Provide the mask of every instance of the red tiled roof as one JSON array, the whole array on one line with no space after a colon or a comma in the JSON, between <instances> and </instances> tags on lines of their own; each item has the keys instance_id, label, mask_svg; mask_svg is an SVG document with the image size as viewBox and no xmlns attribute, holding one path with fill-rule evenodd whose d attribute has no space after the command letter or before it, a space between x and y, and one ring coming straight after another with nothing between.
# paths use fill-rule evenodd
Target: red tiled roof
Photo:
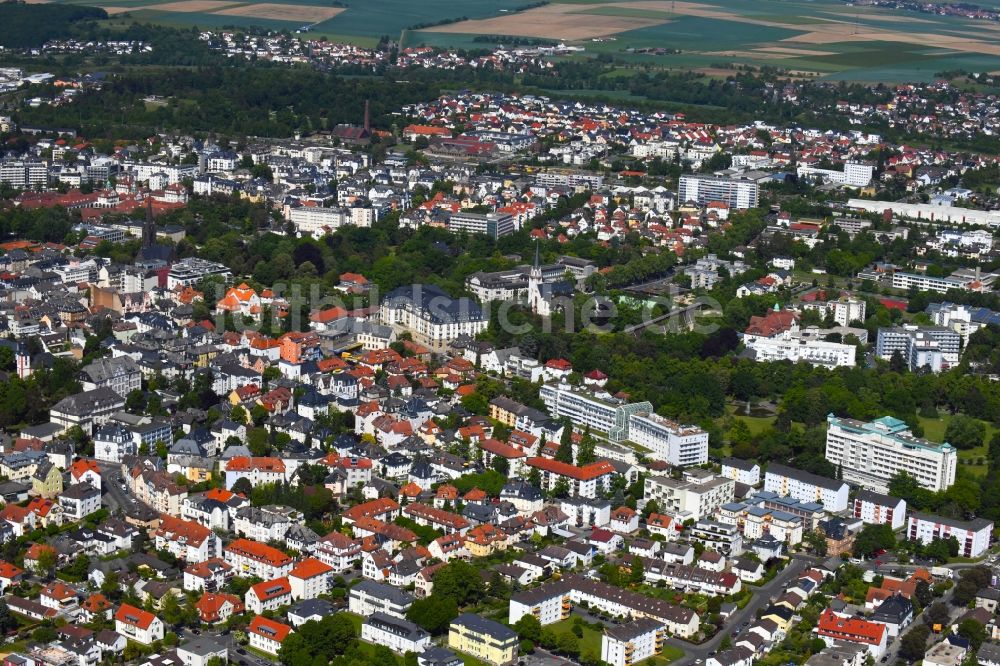
<instances>
[{"instance_id":1,"label":"red tiled roof","mask_svg":"<svg viewBox=\"0 0 1000 666\"><path fill-rule=\"evenodd\" d=\"M599 461L580 467L566 463L542 457L529 457L526 462L530 466L551 473L581 481L593 480L607 474L614 472L614 468L609 461Z\"/></svg>"},{"instance_id":2,"label":"red tiled roof","mask_svg":"<svg viewBox=\"0 0 1000 666\"><path fill-rule=\"evenodd\" d=\"M115 620L130 625L138 627L142 629L148 629L157 616L128 604L122 604L115 614Z\"/></svg>"},{"instance_id":3,"label":"red tiled roof","mask_svg":"<svg viewBox=\"0 0 1000 666\"><path fill-rule=\"evenodd\" d=\"M292 632L292 627L261 616L256 616L251 622L248 628L248 632L256 634L263 637L280 643L284 641L288 634Z\"/></svg>"}]
</instances>

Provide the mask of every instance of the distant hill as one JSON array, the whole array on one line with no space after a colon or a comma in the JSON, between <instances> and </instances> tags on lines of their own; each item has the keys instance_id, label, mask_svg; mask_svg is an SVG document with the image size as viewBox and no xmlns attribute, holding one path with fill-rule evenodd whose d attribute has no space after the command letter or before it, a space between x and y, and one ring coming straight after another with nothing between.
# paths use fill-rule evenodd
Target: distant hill
<instances>
[{"instance_id":1,"label":"distant hill","mask_svg":"<svg viewBox=\"0 0 1000 666\"><path fill-rule=\"evenodd\" d=\"M4 26L0 33L0 46L11 48L26 48L39 47L49 40L72 37L73 24L81 21L107 19L106 10L96 7L56 4L25 4L21 2L1 2L0 7L0 26Z\"/></svg>"}]
</instances>

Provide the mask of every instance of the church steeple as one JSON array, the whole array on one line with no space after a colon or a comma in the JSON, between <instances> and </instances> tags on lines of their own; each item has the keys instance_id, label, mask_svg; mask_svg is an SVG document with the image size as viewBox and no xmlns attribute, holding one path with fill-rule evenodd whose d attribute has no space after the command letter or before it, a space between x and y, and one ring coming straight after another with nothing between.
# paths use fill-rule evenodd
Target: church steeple
<instances>
[{"instance_id":1,"label":"church steeple","mask_svg":"<svg viewBox=\"0 0 1000 666\"><path fill-rule=\"evenodd\" d=\"M534 259L532 267L528 278L536 278L540 280L541 276L540 254L539 245L538 241L536 240Z\"/></svg>"}]
</instances>

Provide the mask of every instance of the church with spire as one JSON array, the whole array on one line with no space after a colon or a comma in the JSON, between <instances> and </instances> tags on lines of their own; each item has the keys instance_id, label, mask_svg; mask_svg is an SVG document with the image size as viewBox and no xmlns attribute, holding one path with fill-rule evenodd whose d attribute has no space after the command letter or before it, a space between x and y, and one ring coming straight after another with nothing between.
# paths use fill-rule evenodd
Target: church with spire
<instances>
[{"instance_id":1,"label":"church with spire","mask_svg":"<svg viewBox=\"0 0 1000 666\"><path fill-rule=\"evenodd\" d=\"M548 317L561 306L562 299L572 297L576 288L571 281L561 280L553 282L544 281L542 266L540 260L540 248L536 241L534 259L528 274L527 297L527 303L533 313L543 317Z\"/></svg>"}]
</instances>

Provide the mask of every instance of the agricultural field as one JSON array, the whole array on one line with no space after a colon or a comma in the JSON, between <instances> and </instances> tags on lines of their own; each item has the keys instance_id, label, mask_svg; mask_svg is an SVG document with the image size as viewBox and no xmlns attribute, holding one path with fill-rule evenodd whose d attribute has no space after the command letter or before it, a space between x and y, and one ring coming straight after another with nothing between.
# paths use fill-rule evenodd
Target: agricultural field
<instances>
[{"instance_id":1,"label":"agricultural field","mask_svg":"<svg viewBox=\"0 0 1000 666\"><path fill-rule=\"evenodd\" d=\"M987 22L847 5L838 0L556 0L533 8L531 0L469 0L460 3L440 0L50 0L78 4L98 4L116 17L174 25L195 25L209 28L253 26L293 31L371 46L381 35L400 40L406 46L489 48L488 36L509 36L561 42L583 48L579 59L609 53L632 65L672 69L692 69L723 77L737 66L774 67L802 77L879 81L926 80L943 70L1000 71L1000 27ZM670 52L647 53L651 49L665 49Z\"/></svg>"}]
</instances>

